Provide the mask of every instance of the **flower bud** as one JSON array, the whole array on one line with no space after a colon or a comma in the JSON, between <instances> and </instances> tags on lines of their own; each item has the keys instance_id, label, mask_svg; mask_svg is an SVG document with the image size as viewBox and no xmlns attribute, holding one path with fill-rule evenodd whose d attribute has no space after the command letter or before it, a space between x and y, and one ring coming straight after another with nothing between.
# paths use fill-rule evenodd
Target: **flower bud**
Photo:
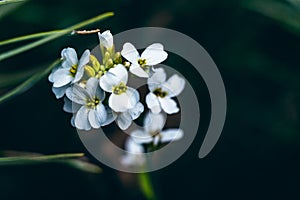
<instances>
[{"instance_id":1,"label":"flower bud","mask_svg":"<svg viewBox=\"0 0 300 200\"><path fill-rule=\"evenodd\" d=\"M100 70L100 64L98 60L94 55L90 55L90 61L92 65L93 68L96 72Z\"/></svg>"},{"instance_id":2,"label":"flower bud","mask_svg":"<svg viewBox=\"0 0 300 200\"><path fill-rule=\"evenodd\" d=\"M87 76L91 77L95 77L96 74L94 69L92 69L94 68L88 65L87 64L84 68L85 70L85 74L86 72Z\"/></svg>"}]
</instances>

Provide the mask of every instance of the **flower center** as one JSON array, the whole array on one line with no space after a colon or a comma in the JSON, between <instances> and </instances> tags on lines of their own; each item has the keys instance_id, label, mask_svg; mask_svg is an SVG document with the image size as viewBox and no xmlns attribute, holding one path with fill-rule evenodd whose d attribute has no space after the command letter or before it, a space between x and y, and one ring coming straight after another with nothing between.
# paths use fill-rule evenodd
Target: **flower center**
<instances>
[{"instance_id":1,"label":"flower center","mask_svg":"<svg viewBox=\"0 0 300 200\"><path fill-rule=\"evenodd\" d=\"M76 64L72 66L69 71L71 76L74 77L75 77L77 70L78 65Z\"/></svg>"},{"instance_id":2,"label":"flower center","mask_svg":"<svg viewBox=\"0 0 300 200\"><path fill-rule=\"evenodd\" d=\"M152 92L157 96L162 98L166 96L167 96L168 93L164 91L163 92L161 88L157 88Z\"/></svg>"},{"instance_id":3,"label":"flower center","mask_svg":"<svg viewBox=\"0 0 300 200\"><path fill-rule=\"evenodd\" d=\"M138 62L139 65L143 67L146 65L146 59L139 59Z\"/></svg>"},{"instance_id":4,"label":"flower center","mask_svg":"<svg viewBox=\"0 0 300 200\"><path fill-rule=\"evenodd\" d=\"M120 83L118 86L114 86L112 91L113 91L114 94L119 95L126 92L127 91L127 87L124 83Z\"/></svg>"},{"instance_id":5,"label":"flower center","mask_svg":"<svg viewBox=\"0 0 300 200\"><path fill-rule=\"evenodd\" d=\"M87 99L86 105L89 109L93 109L97 107L97 105L101 104L100 103L100 99L96 97L89 99Z\"/></svg>"}]
</instances>

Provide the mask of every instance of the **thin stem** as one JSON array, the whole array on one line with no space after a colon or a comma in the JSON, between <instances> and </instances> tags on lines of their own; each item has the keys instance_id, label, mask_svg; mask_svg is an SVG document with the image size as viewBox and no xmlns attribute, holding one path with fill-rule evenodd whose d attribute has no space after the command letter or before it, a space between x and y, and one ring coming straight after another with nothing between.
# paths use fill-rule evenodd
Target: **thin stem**
<instances>
[{"instance_id":1,"label":"thin stem","mask_svg":"<svg viewBox=\"0 0 300 200\"><path fill-rule=\"evenodd\" d=\"M2 41L0 41L0 46L6 45L9 44L23 41L33 39L47 36L63 32L65 30L52 30L54 31L50 31L37 33L27 35L13 38Z\"/></svg>"},{"instance_id":2,"label":"thin stem","mask_svg":"<svg viewBox=\"0 0 300 200\"><path fill-rule=\"evenodd\" d=\"M52 163L60 163L71 167L85 172L92 173L98 173L102 172L102 169L96 165L87 162L83 160L76 159L76 158L80 158L84 156L84 153L69 153L65 154L46 155L34 156L22 156L6 157L0 158L0 166L24 165L32 165L51 162Z\"/></svg>"},{"instance_id":3,"label":"thin stem","mask_svg":"<svg viewBox=\"0 0 300 200\"><path fill-rule=\"evenodd\" d=\"M7 52L0 55L0 61L21 53L36 47L55 39L60 37L66 34L70 33L74 30L78 29L96 22L102 20L106 18L114 15L114 13L112 12L107 12L109 13L102 14L90 19L80 23L76 24L65 29L60 31L60 32L46 37L34 42L20 47Z\"/></svg>"},{"instance_id":4,"label":"thin stem","mask_svg":"<svg viewBox=\"0 0 300 200\"><path fill-rule=\"evenodd\" d=\"M15 88L8 92L2 96L0 98L0 103L2 103L10 98L11 98L27 90L28 89L37 82L49 73L54 67L58 65L61 61L62 60L58 59L47 68L43 71L42 72L38 72L29 78L21 84Z\"/></svg>"},{"instance_id":5,"label":"thin stem","mask_svg":"<svg viewBox=\"0 0 300 200\"><path fill-rule=\"evenodd\" d=\"M138 179L140 187L144 195L147 199L148 200L156 200L156 199L152 184L150 177L148 173L139 173L138 175Z\"/></svg>"},{"instance_id":6,"label":"thin stem","mask_svg":"<svg viewBox=\"0 0 300 200\"><path fill-rule=\"evenodd\" d=\"M46 161L62 159L66 159L82 157L84 156L84 153L71 153L67 154L58 154L54 155L36 156L24 156L8 157L4 157L0 158L0 165L16 163L20 163L30 161Z\"/></svg>"}]
</instances>

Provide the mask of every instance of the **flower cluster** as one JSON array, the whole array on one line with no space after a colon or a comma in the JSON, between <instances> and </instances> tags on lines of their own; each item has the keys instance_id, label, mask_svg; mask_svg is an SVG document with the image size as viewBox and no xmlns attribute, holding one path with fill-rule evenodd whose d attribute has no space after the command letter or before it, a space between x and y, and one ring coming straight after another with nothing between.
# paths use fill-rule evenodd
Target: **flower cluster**
<instances>
[{"instance_id":1,"label":"flower cluster","mask_svg":"<svg viewBox=\"0 0 300 200\"><path fill-rule=\"evenodd\" d=\"M86 131L110 124L115 121L119 128L123 130L127 129L131 125L133 120L137 119L145 109L143 104L140 101L140 96L139 92L128 84L128 79L136 76L147 79L149 92L146 96L146 104L149 110L144 120L144 130L135 130L128 139L125 146L130 155L125 155L122 163L126 165L134 164L142 164L144 159L141 154L145 152L145 145L150 144L157 146L158 144L180 139L183 135L183 131L179 129L173 129L163 130L165 122L165 116L161 113L172 114L179 112L178 106L176 102L173 98L180 94L183 90L185 85L185 80L176 74L167 79L166 73L163 68L155 68L154 66L166 60L168 56L161 43L155 43L149 46L140 54L134 46L130 43L125 43L121 52L116 52L112 35L109 30L102 33L98 33L99 37L102 56L101 60L86 49L79 59L75 50L69 47L62 50L61 54L62 64L54 69L49 76L49 80L53 85L52 90L57 99L64 97L64 111L74 114L70 123L78 129ZM137 155L132 158L132 154Z\"/></svg>"}]
</instances>

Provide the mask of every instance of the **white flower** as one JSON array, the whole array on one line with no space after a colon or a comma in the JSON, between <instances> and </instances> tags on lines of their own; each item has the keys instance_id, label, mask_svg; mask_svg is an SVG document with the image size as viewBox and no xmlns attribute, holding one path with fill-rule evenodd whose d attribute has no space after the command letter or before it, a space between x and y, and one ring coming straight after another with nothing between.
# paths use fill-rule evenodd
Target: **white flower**
<instances>
[{"instance_id":1,"label":"white flower","mask_svg":"<svg viewBox=\"0 0 300 200\"><path fill-rule=\"evenodd\" d=\"M128 73L124 66L120 64L119 63L116 67L112 68L107 72L100 78L100 86L103 90L107 92L112 93L109 98L109 106L113 111L118 112L124 112L135 107L139 101L139 93L134 89L130 87L126 86L128 79Z\"/></svg>"},{"instance_id":2,"label":"white flower","mask_svg":"<svg viewBox=\"0 0 300 200\"><path fill-rule=\"evenodd\" d=\"M129 137L126 141L125 145L125 149L127 152L121 159L121 164L128 167L129 166L143 166L146 161L145 155L144 154L144 150L143 146L135 142Z\"/></svg>"},{"instance_id":3,"label":"white flower","mask_svg":"<svg viewBox=\"0 0 300 200\"><path fill-rule=\"evenodd\" d=\"M83 130L89 130L92 128L98 128L107 124L108 117L107 116L107 111L105 107L102 103L105 97L105 93L99 86L99 80L95 78L90 78L87 82L85 88L81 87L80 85L76 84L66 90L66 96L73 102L77 105L78 104L82 106L79 109L73 106L72 109L72 113L76 112L74 122L76 128ZM70 107L66 105L65 108L66 111L70 111Z\"/></svg>"},{"instance_id":4,"label":"white flower","mask_svg":"<svg viewBox=\"0 0 300 200\"><path fill-rule=\"evenodd\" d=\"M144 52L140 56L138 52L134 46L130 43L125 43L121 52L121 55L128 60L132 64L130 67L130 72L134 74L139 77L148 78L149 76L150 71L149 67L152 66L156 65L162 62L166 59L168 55L163 49L163 45L159 43L155 43L146 48Z\"/></svg>"},{"instance_id":5,"label":"white flower","mask_svg":"<svg viewBox=\"0 0 300 200\"><path fill-rule=\"evenodd\" d=\"M64 100L64 104L63 109L65 112L74 114L75 113L81 108L81 105L75 103L70 100L69 98L65 97ZM77 127L75 125L75 115L73 115L71 119L71 124L73 127Z\"/></svg>"},{"instance_id":6,"label":"white flower","mask_svg":"<svg viewBox=\"0 0 300 200\"><path fill-rule=\"evenodd\" d=\"M113 37L110 31L108 30L104 32L101 34L99 31L98 34L100 42L100 46L105 47L103 48L109 49L113 48Z\"/></svg>"},{"instance_id":7,"label":"white flower","mask_svg":"<svg viewBox=\"0 0 300 200\"><path fill-rule=\"evenodd\" d=\"M63 61L61 65L57 68L55 68L49 76L48 78L51 83L52 81L53 85L52 90L56 96L56 98L61 98L64 94L70 83L77 83L82 77L84 73L84 66L89 62L90 52L89 50L86 50L78 62L77 52L72 48L66 48L62 50L61 54Z\"/></svg>"},{"instance_id":8,"label":"white flower","mask_svg":"<svg viewBox=\"0 0 300 200\"><path fill-rule=\"evenodd\" d=\"M157 145L159 142L164 143L178 140L182 138L183 136L183 131L180 129L175 129L173 128L165 130L162 130L164 126L166 118L161 114L154 114L150 112L149 112L145 118L144 123L144 130L136 130L132 132L130 136L136 143L141 144L153 142L154 145Z\"/></svg>"},{"instance_id":9,"label":"white flower","mask_svg":"<svg viewBox=\"0 0 300 200\"><path fill-rule=\"evenodd\" d=\"M148 79L148 85L150 92L146 97L146 103L149 109L154 113L160 113L162 108L166 113L170 114L177 113L179 110L175 101L171 98L176 96L180 94L184 88L185 84L185 80L177 75L176 74L171 77L166 81L166 75L165 71L161 68L157 68L159 69L155 69L155 71L153 75Z\"/></svg>"},{"instance_id":10,"label":"white flower","mask_svg":"<svg viewBox=\"0 0 300 200\"><path fill-rule=\"evenodd\" d=\"M138 102L136 106L134 106L134 108L126 110L126 111L120 113L114 112L113 113L114 118L116 122L120 129L125 130L131 125L133 120L137 119L144 110L144 107L142 103Z\"/></svg>"}]
</instances>

